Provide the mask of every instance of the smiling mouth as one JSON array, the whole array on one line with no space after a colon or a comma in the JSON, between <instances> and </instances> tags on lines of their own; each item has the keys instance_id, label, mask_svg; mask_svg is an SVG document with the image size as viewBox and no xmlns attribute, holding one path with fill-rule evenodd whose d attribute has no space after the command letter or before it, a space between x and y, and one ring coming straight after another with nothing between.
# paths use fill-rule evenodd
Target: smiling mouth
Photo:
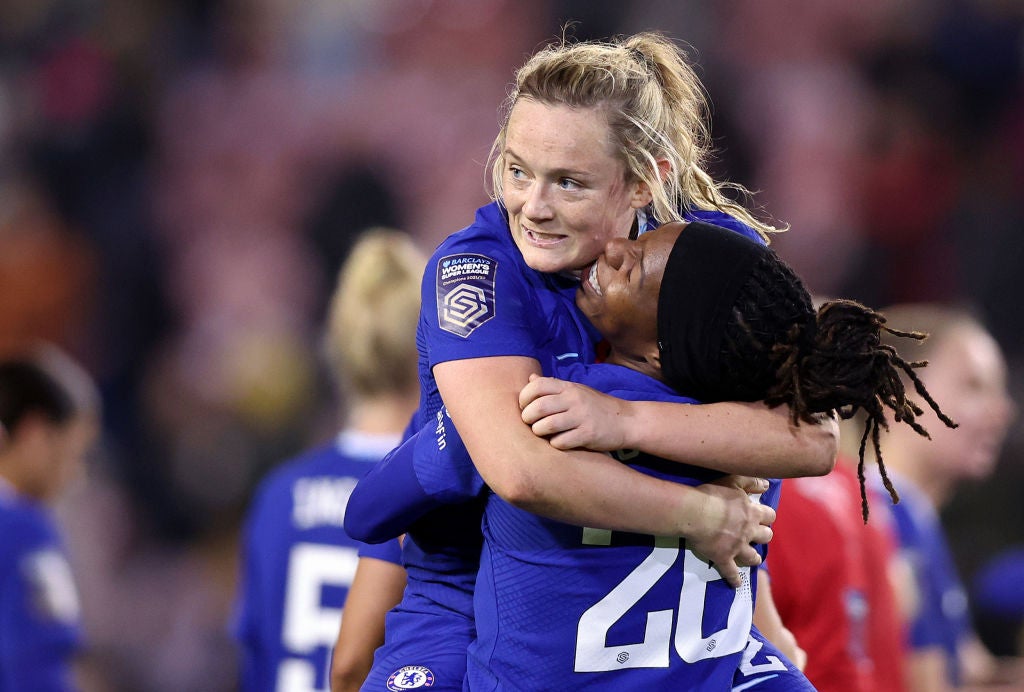
<instances>
[{"instance_id":1,"label":"smiling mouth","mask_svg":"<svg viewBox=\"0 0 1024 692\"><path fill-rule=\"evenodd\" d=\"M535 245L542 246L553 245L564 240L567 236L558 234L546 233L523 227L524 235Z\"/></svg>"},{"instance_id":2,"label":"smiling mouth","mask_svg":"<svg viewBox=\"0 0 1024 692\"><path fill-rule=\"evenodd\" d=\"M597 296L604 296L598 283L597 268L597 262L594 262L591 266L587 277L587 281Z\"/></svg>"}]
</instances>

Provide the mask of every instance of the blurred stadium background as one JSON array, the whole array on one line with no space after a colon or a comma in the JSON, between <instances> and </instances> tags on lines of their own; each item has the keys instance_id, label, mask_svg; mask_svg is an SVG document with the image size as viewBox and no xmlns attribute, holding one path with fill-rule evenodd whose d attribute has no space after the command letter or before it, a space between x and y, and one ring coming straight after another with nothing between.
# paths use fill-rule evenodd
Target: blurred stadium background
<instances>
[{"instance_id":1,"label":"blurred stadium background","mask_svg":"<svg viewBox=\"0 0 1024 692\"><path fill-rule=\"evenodd\" d=\"M0 5L0 350L40 336L61 344L84 362L102 385L106 430L88 475L60 507L79 577L89 635L102 660L101 688L115 690L231 690L234 654L226 625L234 590L236 530L250 490L266 469L300 448L331 435L337 422L316 344L333 277L355 232L374 223L408 229L429 250L485 201L483 167L512 70L571 18L580 39L656 28L690 44L712 101L717 173L759 191L757 203L793 228L775 243L817 294L854 297L876 306L907 300L959 301L978 309L1010 359L1013 398L1024 402L1024 88L1024 4L1018 0L717 0L516 0L4 0ZM1024 428L1016 425L993 478L964 488L944 516L965 579L1002 549L1024 543ZM1011 653L1014 639L999 619L978 623L996 653Z\"/></svg>"}]
</instances>

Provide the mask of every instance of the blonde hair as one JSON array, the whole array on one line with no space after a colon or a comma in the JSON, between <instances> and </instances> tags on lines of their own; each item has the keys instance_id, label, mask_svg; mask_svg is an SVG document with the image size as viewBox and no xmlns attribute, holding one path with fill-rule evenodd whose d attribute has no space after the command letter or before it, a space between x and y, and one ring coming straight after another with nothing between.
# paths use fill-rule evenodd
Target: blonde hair
<instances>
[{"instance_id":1,"label":"blonde hair","mask_svg":"<svg viewBox=\"0 0 1024 692\"><path fill-rule=\"evenodd\" d=\"M356 243L338 275L337 285L329 306L324 348L327 359L339 386L358 398L391 393L404 394L414 390L418 386L415 335L420 305L420 281L427 259L407 234L392 229L374 228L366 231Z\"/></svg>"},{"instance_id":2,"label":"blonde hair","mask_svg":"<svg viewBox=\"0 0 1024 692\"><path fill-rule=\"evenodd\" d=\"M660 223L682 220L681 213L687 209L721 210L753 227L767 240L770 233L782 230L759 220L725 194L729 190L749 197L749 192L739 184L714 181L704 169L711 151L707 100L703 87L681 48L659 33L646 32L627 37L616 37L607 42L592 41L572 43L564 37L536 53L518 70L512 91L504 104L503 123L491 150L491 196L496 199L503 197L504 150L510 113L519 99L530 99L543 104L598 109L607 115L615 149L625 167L627 179L645 181L653 195L653 214ZM668 160L673 173L660 180L658 160Z\"/></svg>"}]
</instances>

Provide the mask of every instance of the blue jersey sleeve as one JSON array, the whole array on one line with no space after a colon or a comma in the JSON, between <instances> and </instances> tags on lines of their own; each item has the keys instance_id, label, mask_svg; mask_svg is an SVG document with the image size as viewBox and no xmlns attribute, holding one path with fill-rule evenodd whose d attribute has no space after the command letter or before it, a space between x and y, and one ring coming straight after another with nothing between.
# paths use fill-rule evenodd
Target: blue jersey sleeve
<instances>
[{"instance_id":1,"label":"blue jersey sleeve","mask_svg":"<svg viewBox=\"0 0 1024 692\"><path fill-rule=\"evenodd\" d=\"M352 537L368 543L379 543L407 532L412 524L429 511L443 505L471 500L481 494L484 485L446 411L443 407L436 415L434 423L423 428L379 462L357 485L350 498L345 517L345 530Z\"/></svg>"},{"instance_id":2,"label":"blue jersey sleeve","mask_svg":"<svg viewBox=\"0 0 1024 692\"><path fill-rule=\"evenodd\" d=\"M37 690L41 692L69 691L74 689L70 665L80 641L79 610L77 595L69 566L56 534L52 528L34 520L29 510L22 518L30 521L0 522L8 550L4 551L6 563L0 571L0 690Z\"/></svg>"},{"instance_id":3,"label":"blue jersey sleeve","mask_svg":"<svg viewBox=\"0 0 1024 692\"><path fill-rule=\"evenodd\" d=\"M699 221L711 224L737 232L763 245L766 244L765 240L755 229L725 212L693 209L684 212L684 219L688 221Z\"/></svg>"},{"instance_id":4,"label":"blue jersey sleeve","mask_svg":"<svg viewBox=\"0 0 1024 692\"><path fill-rule=\"evenodd\" d=\"M399 540L397 538L376 544L365 544L360 547L358 555L361 558L367 557L376 559L402 566L402 547Z\"/></svg>"},{"instance_id":5,"label":"blue jersey sleeve","mask_svg":"<svg viewBox=\"0 0 1024 692\"><path fill-rule=\"evenodd\" d=\"M547 327L542 308L537 305L537 286L544 279L524 264L522 257L512 240L504 217L494 204L479 211L475 224L445 240L428 262L422 287L422 329L430 367L445 361L482 357L515 355L540 358L539 336L546 333Z\"/></svg>"}]
</instances>

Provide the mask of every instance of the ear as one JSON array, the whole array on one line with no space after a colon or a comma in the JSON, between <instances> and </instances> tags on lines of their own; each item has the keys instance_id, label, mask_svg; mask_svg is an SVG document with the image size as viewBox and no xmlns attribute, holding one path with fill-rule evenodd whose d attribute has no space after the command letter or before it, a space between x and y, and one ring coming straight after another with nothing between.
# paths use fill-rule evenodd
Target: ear
<instances>
[{"instance_id":1,"label":"ear","mask_svg":"<svg viewBox=\"0 0 1024 692\"><path fill-rule=\"evenodd\" d=\"M661 373L660 354L660 350L658 347L657 343L653 343L643 355L645 362L658 373Z\"/></svg>"},{"instance_id":2,"label":"ear","mask_svg":"<svg viewBox=\"0 0 1024 692\"><path fill-rule=\"evenodd\" d=\"M649 185L645 180L638 180L635 184L631 201L631 207L638 209L648 206L653 200L653 194ZM657 159L657 172L659 181L664 181L671 171L671 163L667 158Z\"/></svg>"}]
</instances>

